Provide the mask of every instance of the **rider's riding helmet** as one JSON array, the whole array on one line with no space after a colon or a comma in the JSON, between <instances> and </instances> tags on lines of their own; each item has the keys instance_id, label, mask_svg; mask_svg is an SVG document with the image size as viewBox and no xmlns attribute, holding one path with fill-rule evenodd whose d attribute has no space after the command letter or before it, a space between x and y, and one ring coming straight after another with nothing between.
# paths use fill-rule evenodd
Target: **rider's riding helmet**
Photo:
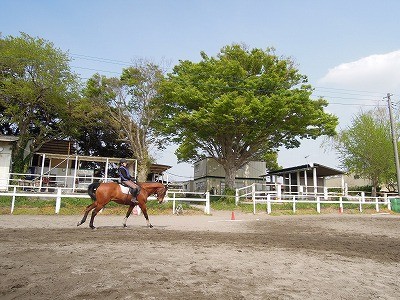
<instances>
[{"instance_id":1,"label":"rider's riding helmet","mask_svg":"<svg viewBox=\"0 0 400 300\"><path fill-rule=\"evenodd\" d=\"M120 164L128 162L127 161L127 159L126 158L122 158L121 160L120 158Z\"/></svg>"}]
</instances>

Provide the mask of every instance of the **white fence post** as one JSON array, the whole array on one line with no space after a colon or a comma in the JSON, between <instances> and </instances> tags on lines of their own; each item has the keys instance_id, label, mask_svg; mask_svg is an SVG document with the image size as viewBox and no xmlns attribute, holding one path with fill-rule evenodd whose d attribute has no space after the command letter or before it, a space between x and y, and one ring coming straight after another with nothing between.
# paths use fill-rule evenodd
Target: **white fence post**
<instances>
[{"instance_id":1,"label":"white fence post","mask_svg":"<svg viewBox=\"0 0 400 300\"><path fill-rule=\"evenodd\" d=\"M343 198L341 195L339 198L339 206L340 212L343 212Z\"/></svg>"},{"instance_id":2,"label":"white fence post","mask_svg":"<svg viewBox=\"0 0 400 300\"><path fill-rule=\"evenodd\" d=\"M55 209L55 213L58 214L60 210L61 202L61 189L59 186L57 189L56 205Z\"/></svg>"},{"instance_id":3,"label":"white fence post","mask_svg":"<svg viewBox=\"0 0 400 300\"><path fill-rule=\"evenodd\" d=\"M384 200L386 204L387 202L387 206L388 210L391 210L391 205L390 198L388 198L387 193L384 193Z\"/></svg>"},{"instance_id":4,"label":"white fence post","mask_svg":"<svg viewBox=\"0 0 400 300\"><path fill-rule=\"evenodd\" d=\"M256 198L256 187L254 182L252 185L252 200L255 204Z\"/></svg>"},{"instance_id":5,"label":"white fence post","mask_svg":"<svg viewBox=\"0 0 400 300\"><path fill-rule=\"evenodd\" d=\"M320 197L318 196L316 197L317 205L317 212L320 213L321 207L320 201Z\"/></svg>"},{"instance_id":6,"label":"white fence post","mask_svg":"<svg viewBox=\"0 0 400 300\"><path fill-rule=\"evenodd\" d=\"M281 200L282 193L281 192L281 184L277 184L276 188L277 196L278 200Z\"/></svg>"},{"instance_id":7,"label":"white fence post","mask_svg":"<svg viewBox=\"0 0 400 300\"><path fill-rule=\"evenodd\" d=\"M13 214L15 204L16 192L16 187L14 186L13 190L13 194L11 206L11 214Z\"/></svg>"},{"instance_id":8,"label":"white fence post","mask_svg":"<svg viewBox=\"0 0 400 300\"><path fill-rule=\"evenodd\" d=\"M359 198L359 211L362 212L363 211L362 208L362 200L363 199Z\"/></svg>"},{"instance_id":9,"label":"white fence post","mask_svg":"<svg viewBox=\"0 0 400 300\"><path fill-rule=\"evenodd\" d=\"M206 192L206 200L205 211L203 211L207 214L210 214L210 192Z\"/></svg>"},{"instance_id":10,"label":"white fence post","mask_svg":"<svg viewBox=\"0 0 400 300\"><path fill-rule=\"evenodd\" d=\"M270 214L271 212L271 205L270 198L270 194L268 194L267 197L267 213Z\"/></svg>"},{"instance_id":11,"label":"white fence post","mask_svg":"<svg viewBox=\"0 0 400 300\"><path fill-rule=\"evenodd\" d=\"M253 214L256 214L256 202L254 197L253 202Z\"/></svg>"},{"instance_id":12,"label":"white fence post","mask_svg":"<svg viewBox=\"0 0 400 300\"><path fill-rule=\"evenodd\" d=\"M235 198L235 205L237 206L239 202L239 189L236 189Z\"/></svg>"},{"instance_id":13,"label":"white fence post","mask_svg":"<svg viewBox=\"0 0 400 300\"><path fill-rule=\"evenodd\" d=\"M176 207L175 196L175 192L173 192L173 209L172 207L173 211L173 214L177 213L176 212Z\"/></svg>"},{"instance_id":14,"label":"white fence post","mask_svg":"<svg viewBox=\"0 0 400 300\"><path fill-rule=\"evenodd\" d=\"M324 187L324 200L328 200L328 188L326 187Z\"/></svg>"},{"instance_id":15,"label":"white fence post","mask_svg":"<svg viewBox=\"0 0 400 300\"><path fill-rule=\"evenodd\" d=\"M293 211L295 214L296 210L296 202L295 201L296 197L294 195L293 197Z\"/></svg>"},{"instance_id":16,"label":"white fence post","mask_svg":"<svg viewBox=\"0 0 400 300\"><path fill-rule=\"evenodd\" d=\"M379 207L378 198L376 198L376 212L379 212Z\"/></svg>"},{"instance_id":17,"label":"white fence post","mask_svg":"<svg viewBox=\"0 0 400 300\"><path fill-rule=\"evenodd\" d=\"M362 202L364 203L365 201L365 193L363 190L361 193Z\"/></svg>"}]
</instances>

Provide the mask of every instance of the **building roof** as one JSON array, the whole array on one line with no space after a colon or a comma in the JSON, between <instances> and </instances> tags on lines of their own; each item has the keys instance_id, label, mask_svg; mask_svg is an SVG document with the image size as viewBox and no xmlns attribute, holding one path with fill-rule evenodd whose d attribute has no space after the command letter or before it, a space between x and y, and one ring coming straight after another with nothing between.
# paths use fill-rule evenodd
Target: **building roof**
<instances>
[{"instance_id":1,"label":"building roof","mask_svg":"<svg viewBox=\"0 0 400 300\"><path fill-rule=\"evenodd\" d=\"M70 141L66 140L52 140L43 144L38 151L38 152L43 153L60 154L65 155L69 155L73 153L75 153L74 143Z\"/></svg>"},{"instance_id":2,"label":"building roof","mask_svg":"<svg viewBox=\"0 0 400 300\"><path fill-rule=\"evenodd\" d=\"M20 137L5 135L0 135L0 141L5 142L13 142L18 140L19 138Z\"/></svg>"},{"instance_id":3,"label":"building roof","mask_svg":"<svg viewBox=\"0 0 400 300\"><path fill-rule=\"evenodd\" d=\"M309 171L311 172L313 168L316 168L317 177L326 177L345 174L344 173L344 172L340 170L329 167L316 163L313 163L309 164L301 165L297 166L268 172L267 175L276 175L281 176L286 175L291 173L295 173L301 171Z\"/></svg>"},{"instance_id":4,"label":"building roof","mask_svg":"<svg viewBox=\"0 0 400 300\"><path fill-rule=\"evenodd\" d=\"M58 154L52 153L35 153L35 154L43 156L50 159L73 160L77 159L78 161L101 162L105 163L105 162L118 164L121 158L109 157L97 157L93 156L73 155ZM150 169L150 173L160 174L161 173L171 168L171 166L158 164L151 164ZM128 159L127 157L127 162L130 163L134 163L136 159Z\"/></svg>"},{"instance_id":5,"label":"building roof","mask_svg":"<svg viewBox=\"0 0 400 300\"><path fill-rule=\"evenodd\" d=\"M64 140L53 140L44 144L39 150L36 154L41 155L45 155L46 158L60 159L65 160L73 160L77 158L79 161L83 161L109 163L114 163L118 164L121 158L109 157L102 157L88 156L78 155L72 154L75 152L74 143ZM150 173L160 174L171 168L171 166L159 164L151 164L150 169ZM136 159L130 159L126 158L128 163L134 163Z\"/></svg>"}]
</instances>

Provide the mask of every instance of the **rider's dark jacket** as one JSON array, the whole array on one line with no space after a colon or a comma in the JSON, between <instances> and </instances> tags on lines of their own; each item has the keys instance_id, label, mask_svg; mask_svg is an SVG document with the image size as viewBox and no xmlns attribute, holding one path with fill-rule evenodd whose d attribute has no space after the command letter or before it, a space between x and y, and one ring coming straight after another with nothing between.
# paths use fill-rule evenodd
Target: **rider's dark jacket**
<instances>
[{"instance_id":1,"label":"rider's dark jacket","mask_svg":"<svg viewBox=\"0 0 400 300\"><path fill-rule=\"evenodd\" d=\"M121 181L125 181L134 180L134 178L130 175L129 171L126 167L121 165L118 170L119 175L121 179Z\"/></svg>"}]
</instances>

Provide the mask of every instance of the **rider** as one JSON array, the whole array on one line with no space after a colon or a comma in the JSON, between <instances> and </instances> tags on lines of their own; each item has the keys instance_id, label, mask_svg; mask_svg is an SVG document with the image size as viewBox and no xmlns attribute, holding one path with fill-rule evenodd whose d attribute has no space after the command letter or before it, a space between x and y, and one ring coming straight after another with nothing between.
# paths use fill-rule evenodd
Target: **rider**
<instances>
[{"instance_id":1,"label":"rider","mask_svg":"<svg viewBox=\"0 0 400 300\"><path fill-rule=\"evenodd\" d=\"M137 197L140 191L140 187L137 183L136 185L135 179L131 176L127 167L127 160L123 157L120 161L120 165L118 171L118 173L120 177L122 183L130 187L130 191L132 195L133 196L131 201L136 205L138 204Z\"/></svg>"}]
</instances>

